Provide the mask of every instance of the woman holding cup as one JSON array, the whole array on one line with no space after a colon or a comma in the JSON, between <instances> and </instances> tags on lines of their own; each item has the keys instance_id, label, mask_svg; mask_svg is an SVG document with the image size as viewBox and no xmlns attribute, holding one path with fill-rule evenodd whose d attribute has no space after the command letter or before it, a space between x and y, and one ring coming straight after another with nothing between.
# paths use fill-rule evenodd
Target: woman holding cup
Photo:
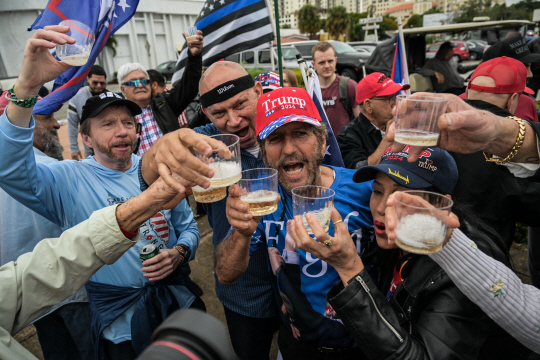
<instances>
[{"instance_id":1,"label":"woman holding cup","mask_svg":"<svg viewBox=\"0 0 540 360\"><path fill-rule=\"evenodd\" d=\"M329 263L337 270L342 281L329 291L327 299L367 357L375 359L517 359L529 352L495 323L460 291L445 272L430 257L401 250L396 244L396 236L409 246L411 237L414 241L433 240L421 238L425 234L439 233L438 244L429 245L435 247L454 236L467 236L475 242L481 251L508 265L508 254L497 235L480 221L476 216L457 204L451 210L446 206L434 206L430 204L441 195L449 197L457 181L457 167L451 156L445 151L438 148L425 150L416 162L408 163L408 147L398 153L385 152L379 165L367 166L357 171L353 178L355 182L374 181L370 207L374 221L375 240L364 250L362 260L337 211L331 212L335 227L334 238L327 234L310 216L305 216L319 242L315 242L307 233L299 216L291 224L291 234L298 247ZM399 234L402 222L413 215L433 216L431 220L422 220L421 225L407 226L407 237ZM495 303L502 296L501 287L494 283L490 295ZM413 189L430 191L422 197L404 193ZM326 241L331 241L331 246L322 245ZM392 206L387 206L389 198ZM420 246L421 253L426 249Z\"/></svg>"}]
</instances>

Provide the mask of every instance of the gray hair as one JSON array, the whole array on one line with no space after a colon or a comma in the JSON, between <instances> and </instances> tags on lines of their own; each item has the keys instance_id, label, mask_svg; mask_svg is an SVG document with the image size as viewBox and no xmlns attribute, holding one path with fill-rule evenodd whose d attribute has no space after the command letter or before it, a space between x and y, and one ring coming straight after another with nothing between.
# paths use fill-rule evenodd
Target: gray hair
<instances>
[{"instance_id":1,"label":"gray hair","mask_svg":"<svg viewBox=\"0 0 540 360\"><path fill-rule=\"evenodd\" d=\"M127 76L132 72L138 70L142 71L146 76L148 78L150 77L149 76L147 72L143 66L139 63L126 63L119 68L117 74L118 83L121 85L126 77Z\"/></svg>"}]
</instances>

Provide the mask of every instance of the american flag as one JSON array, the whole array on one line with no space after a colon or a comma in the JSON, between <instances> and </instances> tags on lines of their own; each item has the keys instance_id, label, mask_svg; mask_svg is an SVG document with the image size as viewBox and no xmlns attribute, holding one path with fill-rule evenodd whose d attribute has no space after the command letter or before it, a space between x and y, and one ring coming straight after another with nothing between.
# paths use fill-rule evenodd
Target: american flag
<instances>
[{"instance_id":1,"label":"american flag","mask_svg":"<svg viewBox=\"0 0 540 360\"><path fill-rule=\"evenodd\" d=\"M113 0L50 0L44 10L31 26L30 30L41 29L49 25L56 25L66 19L80 21L92 29L97 37L87 63L80 67L73 67L63 73L55 80L53 89L50 94L38 102L34 108L32 113L47 115L56 110L59 106L73 97L81 87L96 59L110 37L132 17L140 0L118 0L118 4Z\"/></svg>"},{"instance_id":2,"label":"american flag","mask_svg":"<svg viewBox=\"0 0 540 360\"><path fill-rule=\"evenodd\" d=\"M398 33L396 45L393 65L391 77L394 82L403 85L409 84L408 66L405 48L402 25L401 20L401 16L398 19ZM400 93L404 92L404 93L408 95L410 94L410 90L401 90Z\"/></svg>"},{"instance_id":3,"label":"american flag","mask_svg":"<svg viewBox=\"0 0 540 360\"><path fill-rule=\"evenodd\" d=\"M150 220L150 221L154 228L154 230L161 239L167 244L169 240L169 227L166 220L164 216L161 212L157 212Z\"/></svg>"},{"instance_id":4,"label":"american flag","mask_svg":"<svg viewBox=\"0 0 540 360\"><path fill-rule=\"evenodd\" d=\"M202 51L203 65L207 66L230 55L268 43L274 39L274 33L270 17L270 13L265 0L207 0L194 24L197 28L203 32L204 40L204 46ZM184 46L177 63L175 72L172 79L172 84L182 77L187 60L187 46Z\"/></svg>"}]
</instances>

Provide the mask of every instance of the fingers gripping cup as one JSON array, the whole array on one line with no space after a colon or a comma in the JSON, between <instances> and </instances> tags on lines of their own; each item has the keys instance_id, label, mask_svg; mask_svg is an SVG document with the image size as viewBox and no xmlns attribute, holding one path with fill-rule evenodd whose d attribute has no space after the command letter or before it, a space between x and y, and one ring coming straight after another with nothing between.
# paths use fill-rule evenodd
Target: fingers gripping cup
<instances>
[{"instance_id":1,"label":"fingers gripping cup","mask_svg":"<svg viewBox=\"0 0 540 360\"><path fill-rule=\"evenodd\" d=\"M73 66L81 66L86 64L90 55L92 49L95 42L95 35L92 29L80 22L75 20L64 20L59 25L70 27L70 30L65 34L77 40L75 44L56 45L56 56L62 61Z\"/></svg>"},{"instance_id":2,"label":"fingers gripping cup","mask_svg":"<svg viewBox=\"0 0 540 360\"><path fill-rule=\"evenodd\" d=\"M274 169L265 168L247 170L242 172L242 178L238 183L240 190L240 199L248 204L248 211L255 216L261 216L273 213L277 210L278 198L278 171Z\"/></svg>"},{"instance_id":3,"label":"fingers gripping cup","mask_svg":"<svg viewBox=\"0 0 540 360\"><path fill-rule=\"evenodd\" d=\"M450 213L453 203L451 199L443 195L437 193L425 191L405 191L403 196L399 201L396 197L395 209L397 222L396 227L396 244L402 249L411 253L424 254L428 254L440 251L446 235L447 229L446 221Z\"/></svg>"},{"instance_id":4,"label":"fingers gripping cup","mask_svg":"<svg viewBox=\"0 0 540 360\"><path fill-rule=\"evenodd\" d=\"M445 113L448 100L443 98L411 95L412 96L401 95L396 96L397 102L395 126L395 141L404 144L419 146L436 146L437 144L440 131L438 127L438 118Z\"/></svg>"},{"instance_id":5,"label":"fingers gripping cup","mask_svg":"<svg viewBox=\"0 0 540 360\"><path fill-rule=\"evenodd\" d=\"M317 221L326 232L328 230L331 219L331 213L333 206L333 201L335 193L334 190L325 187L308 185L294 188L292 191L293 203L293 212L294 216L301 216L304 226L309 234L314 234L306 219L306 214L309 213L314 216Z\"/></svg>"},{"instance_id":6,"label":"fingers gripping cup","mask_svg":"<svg viewBox=\"0 0 540 360\"><path fill-rule=\"evenodd\" d=\"M238 182L242 176L241 171L239 136L234 135L216 135L210 137L225 144L223 147L213 150L211 156L206 156L194 150L194 155L214 170L214 176L210 179L210 187L206 189L202 187L198 186L193 187L192 190L195 200L201 203L211 203L221 200L226 197L226 188Z\"/></svg>"}]
</instances>

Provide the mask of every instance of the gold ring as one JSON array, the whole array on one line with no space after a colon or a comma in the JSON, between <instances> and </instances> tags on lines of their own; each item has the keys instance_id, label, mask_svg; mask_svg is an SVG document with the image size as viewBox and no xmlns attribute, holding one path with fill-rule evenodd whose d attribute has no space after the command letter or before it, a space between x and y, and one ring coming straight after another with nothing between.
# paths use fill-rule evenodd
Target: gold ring
<instances>
[{"instance_id":1,"label":"gold ring","mask_svg":"<svg viewBox=\"0 0 540 360\"><path fill-rule=\"evenodd\" d=\"M330 247L332 244L332 240L330 239L331 240L327 240L323 242L326 247Z\"/></svg>"},{"instance_id":2,"label":"gold ring","mask_svg":"<svg viewBox=\"0 0 540 360\"><path fill-rule=\"evenodd\" d=\"M343 220L341 219L333 223L335 227L338 223L343 222Z\"/></svg>"}]
</instances>

